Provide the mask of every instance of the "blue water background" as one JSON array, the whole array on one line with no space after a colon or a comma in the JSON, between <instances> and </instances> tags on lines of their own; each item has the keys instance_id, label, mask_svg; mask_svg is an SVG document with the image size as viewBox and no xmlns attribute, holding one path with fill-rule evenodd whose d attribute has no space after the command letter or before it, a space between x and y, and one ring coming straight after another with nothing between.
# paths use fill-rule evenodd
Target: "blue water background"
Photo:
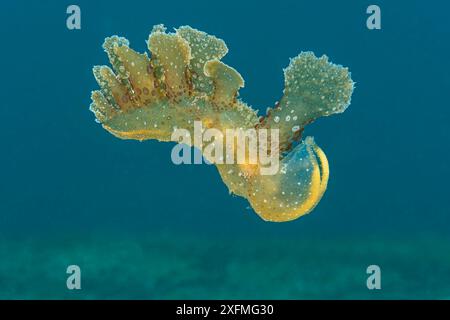
<instances>
[{"instance_id":1,"label":"blue water background","mask_svg":"<svg viewBox=\"0 0 450 320\"><path fill-rule=\"evenodd\" d=\"M387 243L408 242L412 249L405 254L405 265L424 252L414 252L416 240L429 239L431 248L449 244L450 214L448 183L450 176L450 111L448 97L450 90L449 43L450 27L447 17L450 5L443 1L376 1L382 11L382 29L371 31L366 28L366 9L370 1L141 1L76 1L82 12L82 29L73 31L66 29L66 1L21 1L5 1L0 12L1 60L0 95L1 149L0 164L0 232L6 247L20 246L22 241L58 243L62 239L108 238L121 240L163 234L183 246L183 238L190 238L198 249L209 240L221 239L224 243L241 237L257 243L276 241L292 244L313 241L317 249L349 238L351 243L370 241ZM223 60L241 73L246 83L239 96L262 114L282 95L283 69L300 51L313 51L318 55L327 54L333 62L349 67L356 85L351 105L344 114L321 119L306 128L305 134L313 136L328 156L331 174L327 192L313 213L290 223L277 224L264 222L254 213L245 199L230 196L215 167L205 165L175 166L170 159L172 144L153 141L140 142L118 140L100 127L89 110L90 94L97 86L91 71L93 65L109 64L101 45L105 37L116 34L126 37L137 52L147 50L145 41L153 25L163 23L170 29L183 25L189 25L224 39L230 51ZM447 278L427 287L428 292L415 291L419 297L450 297L449 274ZM432 276L418 271L411 262L409 269L419 288ZM444 251L431 267L449 270L449 251ZM364 276L365 266L375 263L380 256L369 257L358 262ZM20 274L2 278L9 288L19 281ZM3 252L3 261L16 259L12 248ZM243 241L232 248L237 250L249 244ZM315 252L303 250L301 260ZM269 289L265 297L277 297L275 285L273 295ZM221 262L212 257L211 270ZM316 283L318 293L328 282ZM412 293L396 288L405 298ZM26 286L21 289L28 294L34 289ZM387 259L384 263L395 268L395 263ZM18 291L7 298L22 297Z\"/></svg>"}]
</instances>

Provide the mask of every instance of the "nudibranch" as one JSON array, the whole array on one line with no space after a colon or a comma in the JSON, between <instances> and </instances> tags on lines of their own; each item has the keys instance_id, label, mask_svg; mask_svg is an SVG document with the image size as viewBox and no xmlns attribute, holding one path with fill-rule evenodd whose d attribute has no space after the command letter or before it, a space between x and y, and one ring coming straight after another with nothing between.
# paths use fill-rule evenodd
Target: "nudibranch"
<instances>
[{"instance_id":1,"label":"nudibranch","mask_svg":"<svg viewBox=\"0 0 450 320\"><path fill-rule=\"evenodd\" d=\"M279 171L272 175L262 175L257 168L262 164L216 164L221 177L231 193L246 198L259 216L266 221L280 222L293 220L310 212L318 204L326 189L329 176L329 168L327 158L311 137L301 138L305 126L320 117L342 112L349 106L354 85L347 68L329 62L326 56L318 58L311 52L303 52L291 60L289 66L284 70L285 84L283 95L273 108L268 108L265 116L258 117L257 112L238 98L238 90L244 86L244 80L236 70L220 61L229 50L222 40L187 26L181 27L168 34L164 25L154 26L147 43L151 56L133 51L125 38L114 36L106 38L103 46L113 67L95 66L92 71L101 89L92 92L91 110L105 129L115 136L122 139L173 141L172 133L176 127L194 131L194 121L201 121L204 127L224 130L228 128L278 129L279 137L278 150L268 150L279 154Z\"/></svg>"}]
</instances>

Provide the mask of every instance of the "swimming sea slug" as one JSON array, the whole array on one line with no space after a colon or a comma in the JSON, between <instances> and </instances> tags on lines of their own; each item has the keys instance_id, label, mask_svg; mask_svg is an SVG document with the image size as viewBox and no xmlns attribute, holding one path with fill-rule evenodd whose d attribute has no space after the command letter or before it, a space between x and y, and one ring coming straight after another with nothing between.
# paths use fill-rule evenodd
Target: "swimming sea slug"
<instances>
[{"instance_id":1,"label":"swimming sea slug","mask_svg":"<svg viewBox=\"0 0 450 320\"><path fill-rule=\"evenodd\" d=\"M319 58L310 52L303 52L291 60L289 66L284 70L285 84L283 95L274 108L268 108L266 116L258 117L257 112L238 98L238 90L244 86L244 80L236 70L220 61L229 50L222 40L187 26L180 27L173 33L167 33L163 25L156 25L148 38L148 45L151 55L137 53L129 48L129 43L125 38L114 36L106 39L103 46L113 67L95 66L92 70L101 90L92 92L92 103L90 108L104 128L115 136L124 139L172 141L172 134L176 128L186 128L193 137L194 123L200 121L204 128L214 128L224 131L229 128L255 129L258 133L265 129L278 129L279 141L278 150L268 150L268 154L278 154L279 170L273 174L261 174L262 163L216 164L222 179L232 193L246 198L259 216L264 220L277 222L290 221L310 212L318 203L326 190L329 174L328 159L311 137L300 138L305 126L320 117L343 112L350 103L354 85L347 68L330 63L325 55ZM195 141L191 145L201 148Z\"/></svg>"}]
</instances>

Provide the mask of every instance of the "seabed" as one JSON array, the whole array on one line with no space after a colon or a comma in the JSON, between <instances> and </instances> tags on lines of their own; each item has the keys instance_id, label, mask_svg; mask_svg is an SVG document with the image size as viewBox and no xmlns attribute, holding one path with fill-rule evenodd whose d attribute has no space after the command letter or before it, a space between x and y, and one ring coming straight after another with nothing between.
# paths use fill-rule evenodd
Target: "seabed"
<instances>
[{"instance_id":1,"label":"seabed","mask_svg":"<svg viewBox=\"0 0 450 320\"><path fill-rule=\"evenodd\" d=\"M152 235L153 236L129 237L105 236L101 238L71 238L64 241L44 240L12 240L2 241L0 247L0 298L7 299L317 299L450 299L450 261L448 239L426 239L407 242L402 240L351 238L338 240L316 239L306 239L300 242L296 239L267 239L263 242L249 237L231 240L181 236L175 237ZM66 267L75 263L81 267L81 290L68 290L66 286ZM366 268L373 263L381 267L381 290L368 290L366 286L367 275Z\"/></svg>"}]
</instances>

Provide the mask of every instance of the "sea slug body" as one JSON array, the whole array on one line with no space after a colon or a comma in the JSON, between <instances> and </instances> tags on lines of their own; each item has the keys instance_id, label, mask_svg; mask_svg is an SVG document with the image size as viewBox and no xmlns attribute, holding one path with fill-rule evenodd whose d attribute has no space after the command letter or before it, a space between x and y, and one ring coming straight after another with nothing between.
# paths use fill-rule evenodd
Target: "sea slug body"
<instances>
[{"instance_id":1,"label":"sea slug body","mask_svg":"<svg viewBox=\"0 0 450 320\"><path fill-rule=\"evenodd\" d=\"M93 73L101 89L92 92L92 103L90 108L104 128L115 136L124 139L173 141L172 133L177 128L184 128L194 135L194 123L200 121L205 128L215 128L224 131L231 128L260 129L278 129L279 149L268 151L279 154L279 169L275 174L264 175L259 171L263 163L249 164L216 164L222 179L232 193L246 198L259 216L265 220L277 222L290 221L310 212L318 203L326 190L329 174L328 161L323 151L317 146L312 137L301 138L306 125L320 117L343 112L349 106L354 85L347 68L330 63L325 55L319 58L310 52L303 52L291 60L289 66L284 70L285 86L282 98L273 108L269 108L265 116L258 117L257 112L238 98L238 90L244 86L244 80L236 70L220 61L229 50L222 40L185 25L168 34L161 24L153 28L148 40L148 45L151 55L137 53L130 48L127 39L116 36L106 38L103 46L108 55L112 68L101 66L93 67ZM194 141L193 146L199 147Z\"/></svg>"}]
</instances>

